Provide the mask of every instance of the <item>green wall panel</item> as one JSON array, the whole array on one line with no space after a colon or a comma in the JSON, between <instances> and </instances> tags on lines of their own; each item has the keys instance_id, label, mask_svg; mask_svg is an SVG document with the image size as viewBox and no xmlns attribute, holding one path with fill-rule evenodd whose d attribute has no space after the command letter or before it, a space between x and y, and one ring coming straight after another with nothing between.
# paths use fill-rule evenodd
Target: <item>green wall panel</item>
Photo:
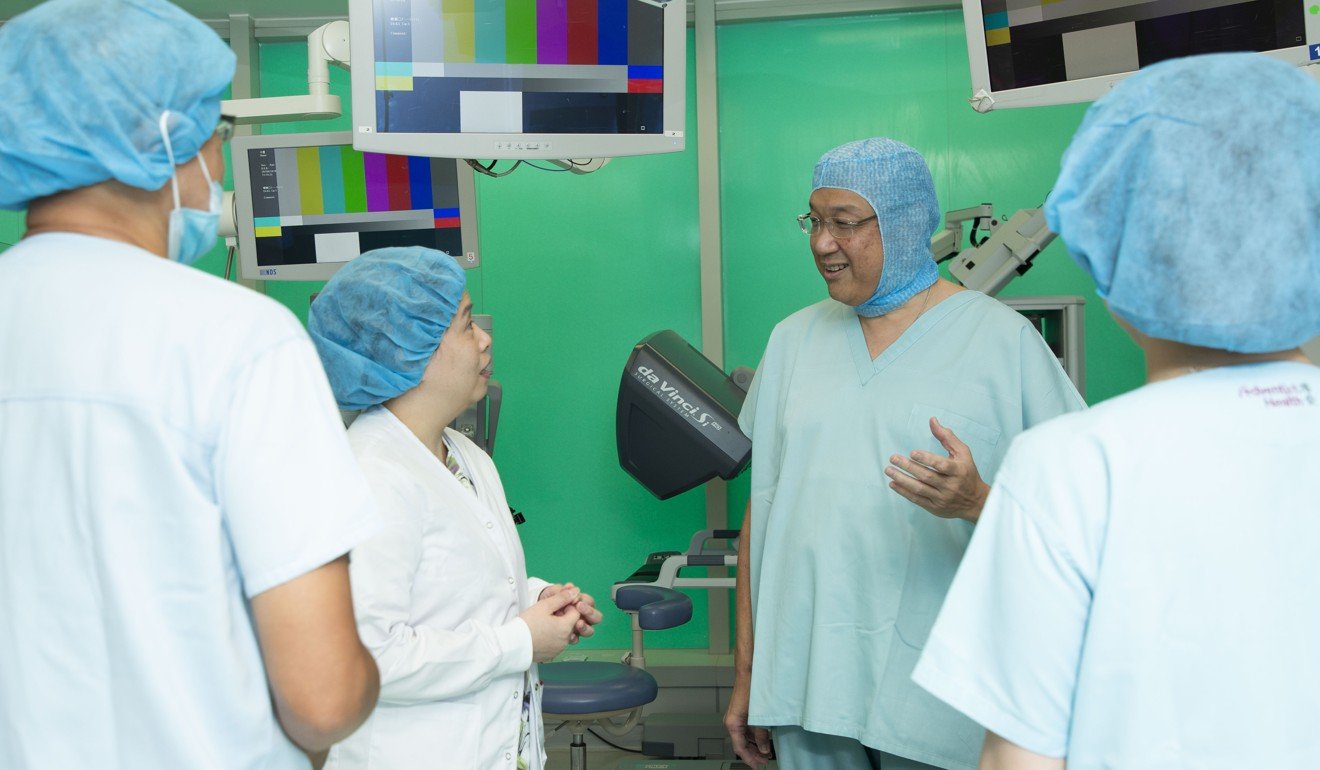
<instances>
[{"instance_id":1,"label":"green wall panel","mask_svg":"<svg viewBox=\"0 0 1320 770\"><path fill-rule=\"evenodd\" d=\"M699 266L694 98L689 99L686 152L616 159L599 171L585 176L523 168L503 179L477 178L486 310L494 317L495 378L506 387L496 455L510 503L528 516L520 530L530 573L553 581L574 580L605 605L612 583L629 575L651 551L683 548L694 531L704 526L704 495L699 489L660 503L619 468L615 446L614 417L620 377L631 348L646 335L669 327L692 341L700 341ZM693 623L648 637L648 644L665 647L700 647L706 644L705 596L696 592ZM624 648L630 644L628 617L610 606L596 636L582 646Z\"/></svg>"}]
</instances>

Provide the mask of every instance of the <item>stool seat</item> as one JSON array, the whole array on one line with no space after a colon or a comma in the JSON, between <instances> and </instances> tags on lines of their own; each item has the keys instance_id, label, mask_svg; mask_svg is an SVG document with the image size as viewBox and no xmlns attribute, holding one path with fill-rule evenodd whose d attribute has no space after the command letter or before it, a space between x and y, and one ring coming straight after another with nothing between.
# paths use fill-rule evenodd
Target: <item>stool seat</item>
<instances>
[{"instance_id":1,"label":"stool seat","mask_svg":"<svg viewBox=\"0 0 1320 770\"><path fill-rule=\"evenodd\" d=\"M604 662L560 662L543 664L537 668L543 685L541 699L543 712L552 715L582 715L631 710L652 702L657 697L658 687L653 676L646 671L621 664Z\"/></svg>"}]
</instances>

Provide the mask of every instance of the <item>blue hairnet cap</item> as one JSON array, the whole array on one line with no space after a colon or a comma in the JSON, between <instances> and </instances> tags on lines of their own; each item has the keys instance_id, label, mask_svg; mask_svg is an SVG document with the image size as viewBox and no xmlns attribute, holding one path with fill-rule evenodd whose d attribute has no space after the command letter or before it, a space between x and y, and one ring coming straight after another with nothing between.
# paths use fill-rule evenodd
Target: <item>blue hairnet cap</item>
<instances>
[{"instance_id":1,"label":"blue hairnet cap","mask_svg":"<svg viewBox=\"0 0 1320 770\"><path fill-rule=\"evenodd\" d=\"M367 252L349 262L334 275L310 306L308 329L322 361L340 409L358 411L380 404L416 387L458 309L466 283L465 272L452 257L441 251L420 247L390 247Z\"/></svg>"},{"instance_id":2,"label":"blue hairnet cap","mask_svg":"<svg viewBox=\"0 0 1320 770\"><path fill-rule=\"evenodd\" d=\"M812 190L830 188L847 190L863 197L875 211L882 238L884 259L881 276L872 298L855 308L859 315L878 316L896 309L938 280L938 270L930 251L930 238L940 223L940 212L930 171L920 153L905 144L886 138L872 138L848 143L829 151L818 162L813 172Z\"/></svg>"},{"instance_id":3,"label":"blue hairnet cap","mask_svg":"<svg viewBox=\"0 0 1320 770\"><path fill-rule=\"evenodd\" d=\"M1191 56L1161 63L1134 74L1092 106L1063 158L1061 175L1045 206L1049 226L1063 238L1075 260L1094 278L1099 293L1113 311L1147 336L1248 354L1291 349L1320 332L1320 85L1294 67L1255 53Z\"/></svg>"},{"instance_id":4,"label":"blue hairnet cap","mask_svg":"<svg viewBox=\"0 0 1320 770\"><path fill-rule=\"evenodd\" d=\"M4 83L4 98L0 100L0 209L19 209L33 199L114 179L138 189L159 190L174 172L165 152L159 124L163 112L170 111L168 130L177 163L192 159L215 131L220 115L220 95L232 80L236 57L220 38L201 21L164 0L50 0L0 26L0 82Z\"/></svg>"}]
</instances>

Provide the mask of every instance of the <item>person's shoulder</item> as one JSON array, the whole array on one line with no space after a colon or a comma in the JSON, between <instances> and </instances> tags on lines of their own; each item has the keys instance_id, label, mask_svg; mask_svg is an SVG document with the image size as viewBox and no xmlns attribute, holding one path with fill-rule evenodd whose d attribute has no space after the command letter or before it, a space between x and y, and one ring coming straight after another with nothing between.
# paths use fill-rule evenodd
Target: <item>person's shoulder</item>
<instances>
[{"instance_id":1,"label":"person's shoulder","mask_svg":"<svg viewBox=\"0 0 1320 770\"><path fill-rule=\"evenodd\" d=\"M1014 438L1012 451L1025 452L1044 457L1050 457L1066 462L1070 450L1093 441L1104 423L1105 403L1089 409L1065 413L1031 427Z\"/></svg>"},{"instance_id":2,"label":"person's shoulder","mask_svg":"<svg viewBox=\"0 0 1320 770\"><path fill-rule=\"evenodd\" d=\"M4 253L4 266L26 277L48 276L52 278L75 277L80 280L72 293L100 294L103 298L102 310L159 319L172 328L193 324L229 328L250 319L266 324L301 326L293 314L274 300L233 282L161 257L129 243L81 234L60 232L43 234L24 239Z\"/></svg>"},{"instance_id":3,"label":"person's shoulder","mask_svg":"<svg viewBox=\"0 0 1320 770\"><path fill-rule=\"evenodd\" d=\"M855 316L851 308L831 298L827 298L795 311L777 324L776 328L790 328L809 325L825 320L836 319L840 317Z\"/></svg>"},{"instance_id":4,"label":"person's shoulder","mask_svg":"<svg viewBox=\"0 0 1320 770\"><path fill-rule=\"evenodd\" d=\"M375 406L358 415L347 429L348 442L359 463L376 462L389 463L391 458L397 455L398 447L403 436L399 435L399 429L405 430L384 406Z\"/></svg>"},{"instance_id":5,"label":"person's shoulder","mask_svg":"<svg viewBox=\"0 0 1320 770\"><path fill-rule=\"evenodd\" d=\"M281 304L248 288L164 258L127 243L73 233L48 233L26 239L4 254L7 259L13 252L15 275L35 281L70 283L57 299L61 305L96 309L105 329L124 339L149 340L162 356L195 362L211 371L224 371L279 343L307 336L295 316Z\"/></svg>"},{"instance_id":6,"label":"person's shoulder","mask_svg":"<svg viewBox=\"0 0 1320 770\"><path fill-rule=\"evenodd\" d=\"M1146 386L1103 401L1088 408L1059 415L1029 428L1014 439L1011 452L1031 455L1043 462L1064 466L1077 463L1084 458L1100 461L1114 438L1128 435L1133 424L1151 411L1151 403L1164 397Z\"/></svg>"},{"instance_id":7,"label":"person's shoulder","mask_svg":"<svg viewBox=\"0 0 1320 770\"><path fill-rule=\"evenodd\" d=\"M963 322L974 321L980 329L995 333L1016 333L1030 326L1030 322L1021 314L1000 300L971 289L965 289L954 294L950 299L961 303L957 311Z\"/></svg>"},{"instance_id":8,"label":"person's shoulder","mask_svg":"<svg viewBox=\"0 0 1320 770\"><path fill-rule=\"evenodd\" d=\"M1074 530L1103 511L1112 450L1103 429L1103 419L1092 409L1060 415L1030 428L1014 438L993 481L993 487L998 488L1038 525L1057 535Z\"/></svg>"},{"instance_id":9,"label":"person's shoulder","mask_svg":"<svg viewBox=\"0 0 1320 770\"><path fill-rule=\"evenodd\" d=\"M276 343L306 336L301 324L289 309L272 299L244 286L195 268L162 258L131 245L107 240L67 236L61 250L68 252L81 246L88 254L74 254L76 267L113 272L115 279L105 288L116 293L115 307L124 322L159 326L172 331L178 340L206 341L214 354L224 353L227 341L236 342L241 350L256 351Z\"/></svg>"},{"instance_id":10,"label":"person's shoulder","mask_svg":"<svg viewBox=\"0 0 1320 770\"><path fill-rule=\"evenodd\" d=\"M196 308L199 318L203 312L215 314L234 326L236 334L244 334L250 330L263 337L276 333L292 333L301 329L301 324L289 309L275 300L241 285L193 268L162 261L161 268L170 271L164 279L170 283L174 295L181 306ZM205 321L212 323L219 319L209 316Z\"/></svg>"},{"instance_id":11,"label":"person's shoulder","mask_svg":"<svg viewBox=\"0 0 1320 770\"><path fill-rule=\"evenodd\" d=\"M348 429L348 442L358 466L369 483L378 493L389 489L393 494L407 496L420 487L418 472L404 446L410 436L401 435L397 429L408 430L401 425L391 424L397 422L384 407L377 406L360 415Z\"/></svg>"},{"instance_id":12,"label":"person's shoulder","mask_svg":"<svg viewBox=\"0 0 1320 770\"><path fill-rule=\"evenodd\" d=\"M770 341L783 343L802 338L823 325L834 325L855 317L855 312L847 306L835 300L828 298L794 312L774 326Z\"/></svg>"}]
</instances>

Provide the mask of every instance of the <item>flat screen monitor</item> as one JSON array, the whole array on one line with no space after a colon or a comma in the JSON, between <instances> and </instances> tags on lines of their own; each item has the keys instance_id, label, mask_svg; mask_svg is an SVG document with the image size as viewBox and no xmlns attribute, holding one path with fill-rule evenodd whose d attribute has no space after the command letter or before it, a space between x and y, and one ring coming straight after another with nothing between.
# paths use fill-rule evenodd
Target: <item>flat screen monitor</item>
<instances>
[{"instance_id":1,"label":"flat screen monitor","mask_svg":"<svg viewBox=\"0 0 1320 770\"><path fill-rule=\"evenodd\" d=\"M350 0L354 145L358 150L439 157L494 159L584 159L680 151L684 149L686 68L686 2L647 0Z\"/></svg>"},{"instance_id":2,"label":"flat screen monitor","mask_svg":"<svg viewBox=\"0 0 1320 770\"><path fill-rule=\"evenodd\" d=\"M246 278L264 280L328 280L340 266L367 250L392 246L424 246L448 252L466 267L478 267L477 224L473 172L467 164L456 160L364 153L352 148L350 132L235 137L231 148L241 274Z\"/></svg>"},{"instance_id":3,"label":"flat screen monitor","mask_svg":"<svg viewBox=\"0 0 1320 770\"><path fill-rule=\"evenodd\" d=\"M1198 54L1239 51L1259 51L1295 65L1320 64L1320 7L1313 0L1032 0L963 0L973 91L972 106L982 112L1001 107L1037 106L1090 101L1104 95L1118 82L1139 69L1163 60ZM1320 66L1309 66L1310 73L1320 80Z\"/></svg>"}]
</instances>

